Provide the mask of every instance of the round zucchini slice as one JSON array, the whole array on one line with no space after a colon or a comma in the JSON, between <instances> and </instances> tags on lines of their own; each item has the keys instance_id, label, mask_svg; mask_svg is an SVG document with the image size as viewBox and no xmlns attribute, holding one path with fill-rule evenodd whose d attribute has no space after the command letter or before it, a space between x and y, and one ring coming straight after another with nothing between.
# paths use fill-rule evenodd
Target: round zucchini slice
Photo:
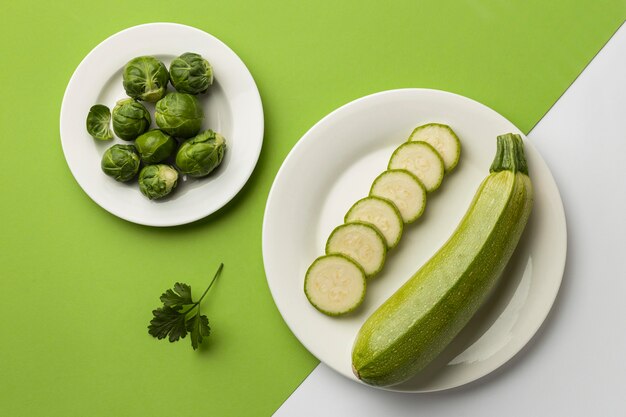
<instances>
[{"instance_id":1,"label":"round zucchini slice","mask_svg":"<svg viewBox=\"0 0 626 417\"><path fill-rule=\"evenodd\" d=\"M332 316L347 314L355 309L362 303L366 290L366 277L362 268L351 259L341 254L333 254L319 257L314 261L308 269L305 276L304 287L305 294L310 303L320 312Z\"/></svg>"},{"instance_id":2,"label":"round zucchini slice","mask_svg":"<svg viewBox=\"0 0 626 417\"><path fill-rule=\"evenodd\" d=\"M403 219L398 209L393 202L383 198L374 196L369 196L358 201L350 208L344 219L346 223L357 221L365 222L374 226L384 236L388 248L394 248L398 243L401 237L403 230Z\"/></svg>"},{"instance_id":3,"label":"round zucchini slice","mask_svg":"<svg viewBox=\"0 0 626 417\"><path fill-rule=\"evenodd\" d=\"M326 244L326 254L341 254L347 256L361 266L367 277L372 277L381 270L384 264L387 249L385 239L377 229L369 224L362 222L350 222L336 227L332 232Z\"/></svg>"},{"instance_id":4,"label":"round zucchini slice","mask_svg":"<svg viewBox=\"0 0 626 417\"><path fill-rule=\"evenodd\" d=\"M417 177L425 187L427 192L431 192L440 187L444 174L444 164L442 159L438 152L428 143L421 141L416 142L407 142L398 147L392 155L389 162L388 169L406 169Z\"/></svg>"},{"instance_id":5,"label":"round zucchini slice","mask_svg":"<svg viewBox=\"0 0 626 417\"><path fill-rule=\"evenodd\" d=\"M422 214L426 205L426 189L419 179L407 170L387 170L378 176L373 183L370 192L370 196L376 196L389 200L396 206L402 217L404 223L410 223L418 219Z\"/></svg>"},{"instance_id":6,"label":"round zucchini slice","mask_svg":"<svg viewBox=\"0 0 626 417\"><path fill-rule=\"evenodd\" d=\"M444 163L445 172L447 173L453 170L456 166L460 158L461 146L459 138L455 133L448 125L436 123L429 123L415 128L408 141L424 141L431 145L441 156Z\"/></svg>"}]
</instances>

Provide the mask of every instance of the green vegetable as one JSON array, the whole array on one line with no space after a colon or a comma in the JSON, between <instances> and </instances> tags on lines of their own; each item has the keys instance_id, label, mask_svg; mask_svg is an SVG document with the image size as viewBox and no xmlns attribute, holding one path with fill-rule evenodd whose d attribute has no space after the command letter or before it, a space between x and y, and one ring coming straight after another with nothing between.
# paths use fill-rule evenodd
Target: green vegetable
<instances>
[{"instance_id":1,"label":"green vegetable","mask_svg":"<svg viewBox=\"0 0 626 417\"><path fill-rule=\"evenodd\" d=\"M186 52L171 62L169 71L171 82L175 89L179 92L193 94L205 93L213 82L213 73L212 68L208 61L198 54Z\"/></svg>"},{"instance_id":2,"label":"green vegetable","mask_svg":"<svg viewBox=\"0 0 626 417\"><path fill-rule=\"evenodd\" d=\"M326 255L339 254L347 256L361 266L367 277L372 277L378 273L382 268L384 264L387 249L385 239L375 227L367 223L361 222L351 222L339 226L334 229L328 239L326 245Z\"/></svg>"},{"instance_id":3,"label":"green vegetable","mask_svg":"<svg viewBox=\"0 0 626 417\"><path fill-rule=\"evenodd\" d=\"M175 137L184 138L188 138L192 137L198 133L201 127L203 119L203 113L199 101L192 95L184 93L171 92L157 102L155 114L156 123L162 130Z\"/></svg>"},{"instance_id":4,"label":"green vegetable","mask_svg":"<svg viewBox=\"0 0 626 417\"><path fill-rule=\"evenodd\" d=\"M425 142L418 141L416 142L407 142L398 147L393 153L390 159L388 169L404 169L410 172L417 177L424 186L427 192L431 192L439 188L444 176L444 164L442 159L438 152L429 144Z\"/></svg>"},{"instance_id":5,"label":"green vegetable","mask_svg":"<svg viewBox=\"0 0 626 417\"><path fill-rule=\"evenodd\" d=\"M401 237L403 230L403 219L397 207L389 200L380 197L370 196L357 201L349 210L344 219L346 223L358 221L367 223L375 227L385 238L387 247L391 249L397 245Z\"/></svg>"},{"instance_id":6,"label":"green vegetable","mask_svg":"<svg viewBox=\"0 0 626 417\"><path fill-rule=\"evenodd\" d=\"M398 209L405 224L416 221L423 213L426 205L426 189L418 178L406 170L387 170L380 174L374 181L370 191L370 195L385 198L392 202Z\"/></svg>"},{"instance_id":7,"label":"green vegetable","mask_svg":"<svg viewBox=\"0 0 626 417\"><path fill-rule=\"evenodd\" d=\"M151 102L155 102L159 100L164 96L169 79L169 74L164 64L155 58L150 56L141 56L133 59L126 64L123 70L123 86L127 94L131 97L140 100Z\"/></svg>"},{"instance_id":8,"label":"green vegetable","mask_svg":"<svg viewBox=\"0 0 626 417\"><path fill-rule=\"evenodd\" d=\"M105 151L101 163L101 168L104 173L117 181L124 182L131 180L135 177L139 169L140 163L140 159L133 145L122 145L116 144Z\"/></svg>"},{"instance_id":9,"label":"green vegetable","mask_svg":"<svg viewBox=\"0 0 626 417\"><path fill-rule=\"evenodd\" d=\"M146 165L141 171L139 177L139 183L140 191L147 197L152 200L155 199L160 199L170 194L177 184L178 176L178 172L171 166L163 164L156 165Z\"/></svg>"},{"instance_id":10,"label":"green vegetable","mask_svg":"<svg viewBox=\"0 0 626 417\"><path fill-rule=\"evenodd\" d=\"M127 98L118 101L112 111L112 119L113 129L116 135L122 139L127 140L133 140L150 128L151 121L150 112L140 103L132 98Z\"/></svg>"},{"instance_id":11,"label":"green vegetable","mask_svg":"<svg viewBox=\"0 0 626 417\"><path fill-rule=\"evenodd\" d=\"M225 138L212 130L206 130L197 135L197 136L182 143L176 155L176 165L182 173L195 177L202 177L207 175L220 165L223 159L226 148Z\"/></svg>"},{"instance_id":12,"label":"green vegetable","mask_svg":"<svg viewBox=\"0 0 626 417\"><path fill-rule=\"evenodd\" d=\"M363 301L366 288L366 277L362 268L348 257L338 254L320 256L311 264L306 273L304 285L305 294L310 303L320 312L332 316L347 314L357 308Z\"/></svg>"},{"instance_id":13,"label":"green vegetable","mask_svg":"<svg viewBox=\"0 0 626 417\"><path fill-rule=\"evenodd\" d=\"M175 283L174 288L166 290L160 297L163 306L152 311L153 317L148 328L148 333L152 336L158 339L168 338L170 342L174 342L186 337L189 332L193 349L196 350L205 338L209 336L211 331L208 319L206 315L202 315L200 311L200 304L203 299L223 269L223 264L220 264L216 273L208 286L198 301L193 302L190 285L182 283Z\"/></svg>"},{"instance_id":14,"label":"green vegetable","mask_svg":"<svg viewBox=\"0 0 626 417\"><path fill-rule=\"evenodd\" d=\"M398 384L412 377L440 354L472 317L495 285L516 247L529 217L533 202L533 193L523 149L523 142L519 135L508 134L497 137L497 152L489 174L480 186L467 212L453 235L425 265L369 317L358 333L352 354L353 369L358 378L369 384L383 386Z\"/></svg>"},{"instance_id":15,"label":"green vegetable","mask_svg":"<svg viewBox=\"0 0 626 417\"><path fill-rule=\"evenodd\" d=\"M446 173L452 171L456 166L460 158L461 146L459 139L455 133L448 125L436 123L429 123L415 128L408 141L424 141L431 145L439 154L443 160Z\"/></svg>"},{"instance_id":16,"label":"green vegetable","mask_svg":"<svg viewBox=\"0 0 626 417\"><path fill-rule=\"evenodd\" d=\"M88 132L94 139L101 140L111 140L113 137L110 127L111 114L108 106L97 104L90 108L86 121L86 128Z\"/></svg>"},{"instance_id":17,"label":"green vegetable","mask_svg":"<svg viewBox=\"0 0 626 417\"><path fill-rule=\"evenodd\" d=\"M137 138L135 142L135 146L143 162L147 164L152 164L160 162L172 155L177 145L176 140L166 133L159 130L150 130Z\"/></svg>"}]
</instances>

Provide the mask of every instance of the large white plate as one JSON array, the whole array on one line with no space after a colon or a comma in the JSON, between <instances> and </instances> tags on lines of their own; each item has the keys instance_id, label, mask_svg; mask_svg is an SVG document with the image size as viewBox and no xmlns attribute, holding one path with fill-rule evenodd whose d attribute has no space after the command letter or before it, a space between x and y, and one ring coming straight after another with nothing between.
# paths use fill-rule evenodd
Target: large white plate
<instances>
[{"instance_id":1,"label":"large white plate","mask_svg":"<svg viewBox=\"0 0 626 417\"><path fill-rule=\"evenodd\" d=\"M355 336L365 319L423 264L451 235L467 208L479 184L487 174L495 153L496 136L508 132L521 133L515 126L493 110L468 98L441 91L421 89L403 89L383 92L358 99L329 114L306 133L289 154L276 177L267 202L263 227L263 256L268 283L277 306L289 327L306 348L320 360L343 375L356 381L351 369L351 350ZM303 293L303 278L308 265L323 252L326 239L333 227L341 223L344 215L353 202L366 195L374 178L385 169L392 151L407 138L414 127L427 122L443 122L453 127L462 141L461 161L455 171L446 177L440 189L429 196L425 213L419 221L407 227L398 247L389 253L382 273L369 284L364 304L352 315L340 318L326 317L309 304ZM420 392L443 390L473 381L496 369L516 354L531 338L548 314L560 286L566 255L566 228L563 208L557 187L548 168L532 144L526 140L526 154L535 191L535 204L528 226L499 286L487 303L444 353L427 369L410 381L390 388L397 391Z\"/></svg>"},{"instance_id":2,"label":"large white plate","mask_svg":"<svg viewBox=\"0 0 626 417\"><path fill-rule=\"evenodd\" d=\"M216 38L198 29L183 25L170 23L152 23L129 28L109 37L90 52L76 69L67 87L63 100L60 118L60 131L63 150L70 170L81 187L100 206L115 215L132 222L154 226L172 226L195 221L212 213L232 199L248 180L258 159L262 145L264 124L262 105L256 84L243 62L230 48ZM210 128L221 133L227 139L227 151L220 167L209 177L197 180L181 177L179 186L172 196L160 201L150 201L141 194L136 183L118 183L101 172L100 163L103 152L115 143L131 143L121 140L99 142L90 137L85 128L85 120L91 106L97 103L106 104L111 110L116 101L126 96L122 83L122 69L129 60L139 55L152 55L163 61L168 68L171 59L185 52L196 52L208 59L214 70L214 83L207 94L199 95L205 116L203 129ZM153 117L154 104L144 103ZM171 84L167 91L173 91Z\"/></svg>"}]
</instances>

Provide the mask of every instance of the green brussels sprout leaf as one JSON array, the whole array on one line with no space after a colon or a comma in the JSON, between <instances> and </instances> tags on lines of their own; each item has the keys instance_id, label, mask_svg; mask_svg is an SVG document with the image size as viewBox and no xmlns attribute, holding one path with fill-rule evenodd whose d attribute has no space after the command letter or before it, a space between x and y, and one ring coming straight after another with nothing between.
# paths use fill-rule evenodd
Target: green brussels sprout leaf
<instances>
[{"instance_id":1,"label":"green brussels sprout leaf","mask_svg":"<svg viewBox=\"0 0 626 417\"><path fill-rule=\"evenodd\" d=\"M155 113L155 120L160 129L175 137L186 138L192 137L198 133L201 127L204 116L199 101L192 95L184 93L172 92L157 102Z\"/></svg>"},{"instance_id":2,"label":"green brussels sprout leaf","mask_svg":"<svg viewBox=\"0 0 626 417\"><path fill-rule=\"evenodd\" d=\"M129 96L136 99L151 102L155 102L161 99L165 94L166 87L169 80L169 74L166 67L162 62L151 56L141 56L133 59L126 64L122 73L124 89Z\"/></svg>"},{"instance_id":3,"label":"green brussels sprout leaf","mask_svg":"<svg viewBox=\"0 0 626 417\"><path fill-rule=\"evenodd\" d=\"M173 154L176 148L177 144L176 140L166 133L156 129L147 132L138 137L135 142L135 147L136 147L141 159L144 163L151 164L157 163L163 161Z\"/></svg>"},{"instance_id":4,"label":"green brussels sprout leaf","mask_svg":"<svg viewBox=\"0 0 626 417\"><path fill-rule=\"evenodd\" d=\"M133 145L122 145L116 144L105 151L101 163L101 167L104 173L109 176L120 182L125 182L134 178L139 170L140 163L140 159Z\"/></svg>"},{"instance_id":5,"label":"green brussels sprout leaf","mask_svg":"<svg viewBox=\"0 0 626 417\"><path fill-rule=\"evenodd\" d=\"M213 82L213 71L211 66L208 61L198 54L187 52L176 58L171 62L169 71L172 84L177 91L182 93L197 94L206 92Z\"/></svg>"},{"instance_id":6,"label":"green brussels sprout leaf","mask_svg":"<svg viewBox=\"0 0 626 417\"><path fill-rule=\"evenodd\" d=\"M220 165L223 159L226 148L226 143L224 137L210 129L202 132L195 137L183 142L176 155L176 165L182 173L195 177L203 177L207 175Z\"/></svg>"},{"instance_id":7,"label":"green brussels sprout leaf","mask_svg":"<svg viewBox=\"0 0 626 417\"><path fill-rule=\"evenodd\" d=\"M178 172L171 166L163 164L159 164L157 165L148 165L143 168L139 175L139 181L140 191L147 197L152 200L162 198L170 194L177 184L178 176Z\"/></svg>"},{"instance_id":8,"label":"green brussels sprout leaf","mask_svg":"<svg viewBox=\"0 0 626 417\"><path fill-rule=\"evenodd\" d=\"M118 101L112 111L112 124L115 134L124 140L133 140L143 133L147 131L150 126L151 120L150 114L146 108L139 102L132 98L127 98Z\"/></svg>"},{"instance_id":9,"label":"green brussels sprout leaf","mask_svg":"<svg viewBox=\"0 0 626 417\"><path fill-rule=\"evenodd\" d=\"M90 108L86 121L86 127L87 131L94 139L101 140L111 140L113 137L110 127L111 114L109 109L107 106L100 104L96 104Z\"/></svg>"}]
</instances>

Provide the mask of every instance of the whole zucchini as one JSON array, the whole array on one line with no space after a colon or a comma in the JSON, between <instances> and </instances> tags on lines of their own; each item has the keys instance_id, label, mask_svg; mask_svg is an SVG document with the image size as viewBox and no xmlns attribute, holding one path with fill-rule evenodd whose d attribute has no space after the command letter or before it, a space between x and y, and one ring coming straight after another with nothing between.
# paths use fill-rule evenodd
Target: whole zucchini
<instances>
[{"instance_id":1,"label":"whole zucchini","mask_svg":"<svg viewBox=\"0 0 626 417\"><path fill-rule=\"evenodd\" d=\"M454 233L432 258L425 264L397 291L368 318L358 333L352 353L352 364L355 375L368 384L382 386L398 384L412 377L439 355L474 315L494 286L509 260L526 225L533 203L533 194L521 137L513 133L497 137L497 152L489 174L481 184L468 210Z\"/></svg>"}]
</instances>

